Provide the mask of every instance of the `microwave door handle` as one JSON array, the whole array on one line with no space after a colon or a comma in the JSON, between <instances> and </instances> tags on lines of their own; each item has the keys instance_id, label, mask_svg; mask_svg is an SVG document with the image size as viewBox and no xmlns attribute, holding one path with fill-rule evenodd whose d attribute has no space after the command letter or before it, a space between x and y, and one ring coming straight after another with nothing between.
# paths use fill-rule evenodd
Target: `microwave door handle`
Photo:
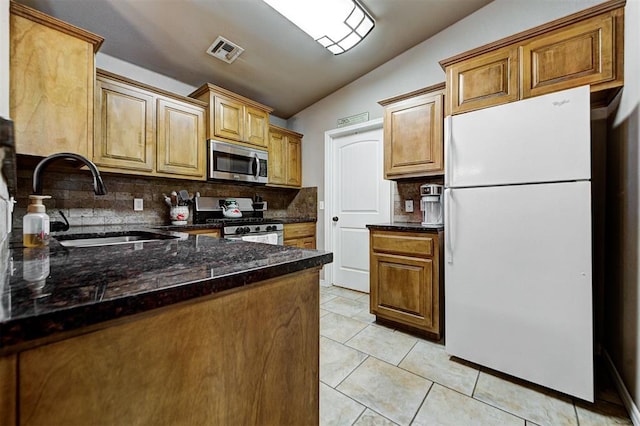
<instances>
[{"instance_id":1,"label":"microwave door handle","mask_svg":"<svg viewBox=\"0 0 640 426\"><path fill-rule=\"evenodd\" d=\"M257 179L259 177L260 173L260 163L259 158L257 154L254 154L254 167L253 165L254 173L254 177Z\"/></svg>"}]
</instances>

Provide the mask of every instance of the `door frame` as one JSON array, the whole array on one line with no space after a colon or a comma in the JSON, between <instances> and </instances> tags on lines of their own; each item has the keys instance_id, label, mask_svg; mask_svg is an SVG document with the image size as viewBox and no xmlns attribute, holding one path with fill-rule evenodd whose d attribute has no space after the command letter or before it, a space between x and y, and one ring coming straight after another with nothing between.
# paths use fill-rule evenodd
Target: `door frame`
<instances>
[{"instance_id":1,"label":"door frame","mask_svg":"<svg viewBox=\"0 0 640 426\"><path fill-rule=\"evenodd\" d=\"M324 199L325 203L324 216L324 250L333 252L334 246L333 236L332 217L334 189L334 179L331 161L334 154L334 139L366 131L379 129L383 129L383 117L345 127L325 131L324 164ZM324 285L329 286L333 284L334 269L338 263L332 261L325 269ZM392 185L389 202L390 204L390 221L393 214L393 195L394 191Z\"/></svg>"}]
</instances>

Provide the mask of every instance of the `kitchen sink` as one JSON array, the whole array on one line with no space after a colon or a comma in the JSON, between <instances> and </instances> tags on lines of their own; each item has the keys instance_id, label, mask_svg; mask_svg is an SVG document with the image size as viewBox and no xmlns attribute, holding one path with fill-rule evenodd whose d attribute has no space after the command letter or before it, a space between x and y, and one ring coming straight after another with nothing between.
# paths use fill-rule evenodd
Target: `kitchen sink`
<instances>
[{"instance_id":1,"label":"kitchen sink","mask_svg":"<svg viewBox=\"0 0 640 426\"><path fill-rule=\"evenodd\" d=\"M65 247L90 247L133 243L142 242L147 242L179 238L179 236L169 234L144 231L126 231L122 232L113 232L101 234L80 234L58 235L52 237Z\"/></svg>"}]
</instances>

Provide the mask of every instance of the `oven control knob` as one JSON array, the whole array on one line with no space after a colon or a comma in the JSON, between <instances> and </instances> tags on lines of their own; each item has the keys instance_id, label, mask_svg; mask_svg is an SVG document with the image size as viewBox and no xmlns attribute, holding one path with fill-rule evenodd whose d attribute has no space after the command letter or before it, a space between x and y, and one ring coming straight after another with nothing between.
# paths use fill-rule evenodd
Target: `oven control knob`
<instances>
[{"instance_id":1,"label":"oven control knob","mask_svg":"<svg viewBox=\"0 0 640 426\"><path fill-rule=\"evenodd\" d=\"M254 230L256 231L254 232L259 232L260 231L260 227L258 226L256 226Z\"/></svg>"},{"instance_id":2,"label":"oven control knob","mask_svg":"<svg viewBox=\"0 0 640 426\"><path fill-rule=\"evenodd\" d=\"M242 232L242 228L238 227L237 229L236 227L235 234L241 234Z\"/></svg>"},{"instance_id":3,"label":"oven control knob","mask_svg":"<svg viewBox=\"0 0 640 426\"><path fill-rule=\"evenodd\" d=\"M244 233L249 233L251 231L249 227L244 227L243 229Z\"/></svg>"}]
</instances>

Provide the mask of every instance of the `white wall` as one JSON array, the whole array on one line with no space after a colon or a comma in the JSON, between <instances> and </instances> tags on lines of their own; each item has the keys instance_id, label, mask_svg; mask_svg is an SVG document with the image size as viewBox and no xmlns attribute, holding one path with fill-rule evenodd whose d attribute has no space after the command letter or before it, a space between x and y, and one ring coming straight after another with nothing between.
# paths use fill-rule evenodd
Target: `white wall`
<instances>
[{"instance_id":1,"label":"white wall","mask_svg":"<svg viewBox=\"0 0 640 426\"><path fill-rule=\"evenodd\" d=\"M497 40L603 2L600 0L563 1L551 0L496 0L483 8L432 37L302 111L288 120L289 127L304 134L303 145L303 186L318 186L318 201L324 201L324 132L336 128L337 119L367 111L371 120L382 116L382 107L376 103L380 100L445 81L445 74L438 62L462 52ZM318 248L324 248L324 212L320 211L318 215Z\"/></svg>"}]
</instances>

